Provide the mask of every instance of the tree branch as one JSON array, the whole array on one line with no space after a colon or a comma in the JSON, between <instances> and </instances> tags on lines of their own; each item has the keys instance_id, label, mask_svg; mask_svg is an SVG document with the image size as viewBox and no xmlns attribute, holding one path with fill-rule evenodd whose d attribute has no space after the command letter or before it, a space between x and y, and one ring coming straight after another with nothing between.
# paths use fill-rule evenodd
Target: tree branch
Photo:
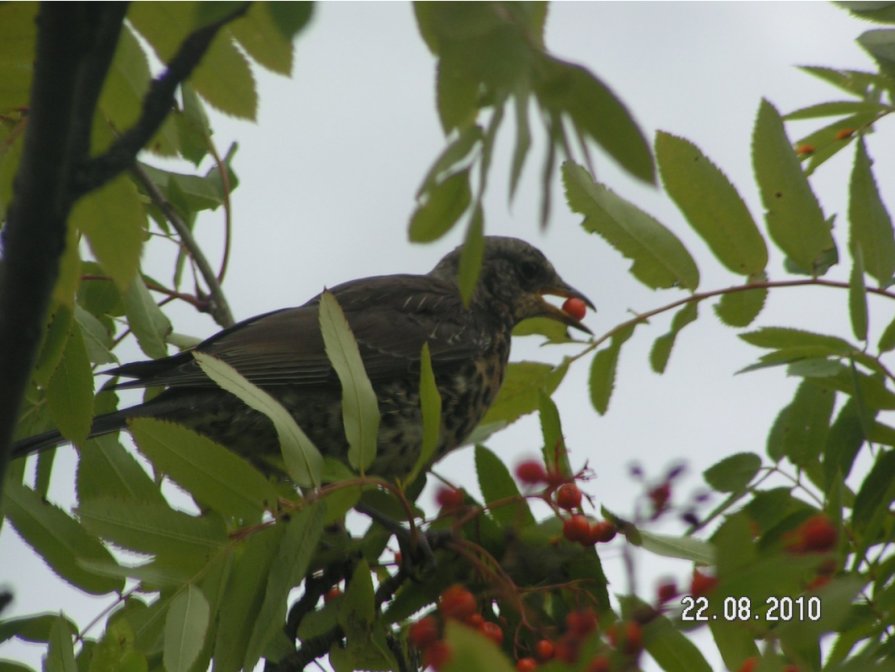
<instances>
[{"instance_id":1,"label":"tree branch","mask_svg":"<svg viewBox=\"0 0 895 672\"><path fill-rule=\"evenodd\" d=\"M168 64L164 73L153 81L143 101L141 116L133 126L121 134L104 153L85 162L74 175L72 190L74 194L81 195L101 186L132 166L139 151L148 143L158 130L174 104L174 95L179 85L188 78L207 51L220 29L230 22L242 16L250 8L250 3L242 3L234 12L195 31L186 38Z\"/></svg>"},{"instance_id":2,"label":"tree branch","mask_svg":"<svg viewBox=\"0 0 895 672\"><path fill-rule=\"evenodd\" d=\"M117 35L115 23L120 24L126 7L119 3L92 5L88 3L42 3L38 11L35 65L23 151L2 236L3 257L0 261L0 433L0 489L9 459L9 449L21 402L39 344L52 290L58 275L59 260L65 248L67 220L74 198L68 190L73 167L81 158L80 154L89 144L89 137L83 138L85 119L92 120L94 106L109 66L108 54L113 50Z\"/></svg>"},{"instance_id":3,"label":"tree branch","mask_svg":"<svg viewBox=\"0 0 895 672\"><path fill-rule=\"evenodd\" d=\"M217 276L211 267L200 246L193 236L191 230L138 163L134 162L131 167L131 173L147 193L153 202L162 212L177 232L182 243L189 253L199 270L209 290L209 300L208 311L219 325L225 328L234 325L234 319L225 295L221 287Z\"/></svg>"}]
</instances>

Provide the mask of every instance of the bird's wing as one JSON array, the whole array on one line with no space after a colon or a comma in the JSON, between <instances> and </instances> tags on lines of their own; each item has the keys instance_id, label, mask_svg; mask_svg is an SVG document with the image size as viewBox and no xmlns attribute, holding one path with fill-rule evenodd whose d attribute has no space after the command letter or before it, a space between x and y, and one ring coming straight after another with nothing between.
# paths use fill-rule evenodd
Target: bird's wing
<instances>
[{"instance_id":1,"label":"bird's wing","mask_svg":"<svg viewBox=\"0 0 895 672\"><path fill-rule=\"evenodd\" d=\"M455 286L427 276L406 275L372 278L346 283L332 289L351 327L371 382L385 381L417 369L423 344L428 342L434 366L472 358L485 346L485 332L463 306ZM222 331L197 346L196 350L224 360L250 381L260 386L293 385L336 385L337 379L326 354L319 326L318 296L303 306L279 310L252 318ZM205 387L211 384L188 351L165 359L128 364L107 373L136 378L119 387L169 386L186 387Z\"/></svg>"}]
</instances>

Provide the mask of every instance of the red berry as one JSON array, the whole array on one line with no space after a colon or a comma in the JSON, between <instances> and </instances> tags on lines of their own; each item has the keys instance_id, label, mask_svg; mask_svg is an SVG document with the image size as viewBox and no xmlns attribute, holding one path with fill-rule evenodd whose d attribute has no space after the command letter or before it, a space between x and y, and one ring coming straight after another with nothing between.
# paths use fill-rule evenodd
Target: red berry
<instances>
[{"instance_id":1,"label":"red berry","mask_svg":"<svg viewBox=\"0 0 895 672\"><path fill-rule=\"evenodd\" d=\"M573 663L578 661L580 648L580 638L572 633L567 631L556 643L555 650L555 658L560 661L567 663Z\"/></svg>"},{"instance_id":2,"label":"red berry","mask_svg":"<svg viewBox=\"0 0 895 672\"><path fill-rule=\"evenodd\" d=\"M408 639L412 645L421 650L425 649L439 639L439 633L438 624L435 618L431 616L426 616L416 622L411 624L408 630Z\"/></svg>"},{"instance_id":3,"label":"red berry","mask_svg":"<svg viewBox=\"0 0 895 672\"><path fill-rule=\"evenodd\" d=\"M443 640L437 640L428 646L423 653L423 662L425 667L431 668L437 672L449 661L452 652L449 645Z\"/></svg>"},{"instance_id":4,"label":"red berry","mask_svg":"<svg viewBox=\"0 0 895 672\"><path fill-rule=\"evenodd\" d=\"M580 506L582 498L581 492L574 483L565 483L558 488L556 495L556 502L559 507L568 510L574 509Z\"/></svg>"},{"instance_id":5,"label":"red berry","mask_svg":"<svg viewBox=\"0 0 895 672\"><path fill-rule=\"evenodd\" d=\"M578 611L568 613L565 620L567 631L578 638L584 638L596 629L598 622L596 614L590 609L585 609Z\"/></svg>"},{"instance_id":6,"label":"red berry","mask_svg":"<svg viewBox=\"0 0 895 672\"><path fill-rule=\"evenodd\" d=\"M556 648L553 642L546 639L544 639L537 642L535 646L535 653L538 659L542 661L546 661L552 659L556 652Z\"/></svg>"},{"instance_id":7,"label":"red berry","mask_svg":"<svg viewBox=\"0 0 895 672\"><path fill-rule=\"evenodd\" d=\"M588 535L590 527L588 519L584 516L580 514L576 514L563 521L563 536L570 541L582 541L586 539Z\"/></svg>"},{"instance_id":8,"label":"red berry","mask_svg":"<svg viewBox=\"0 0 895 672\"><path fill-rule=\"evenodd\" d=\"M547 474L543 464L535 460L529 460L519 464L516 469L516 476L521 482L530 485L536 485L547 481Z\"/></svg>"},{"instance_id":9,"label":"red berry","mask_svg":"<svg viewBox=\"0 0 895 672\"><path fill-rule=\"evenodd\" d=\"M342 590L337 586L333 586L323 595L324 603L328 603L332 601L338 597L342 595Z\"/></svg>"},{"instance_id":10,"label":"red berry","mask_svg":"<svg viewBox=\"0 0 895 672\"><path fill-rule=\"evenodd\" d=\"M465 494L463 490L449 487L441 487L436 494L436 502L442 509L452 509L461 506L464 502L465 498Z\"/></svg>"},{"instance_id":11,"label":"red berry","mask_svg":"<svg viewBox=\"0 0 895 672\"><path fill-rule=\"evenodd\" d=\"M828 517L824 514L817 514L803 522L799 529L799 534L804 550L821 552L831 550L836 544L838 534L836 528Z\"/></svg>"},{"instance_id":12,"label":"red berry","mask_svg":"<svg viewBox=\"0 0 895 672\"><path fill-rule=\"evenodd\" d=\"M611 665L609 658L604 655L599 655L590 660L585 672L609 672Z\"/></svg>"},{"instance_id":13,"label":"red berry","mask_svg":"<svg viewBox=\"0 0 895 672\"><path fill-rule=\"evenodd\" d=\"M587 541L591 544L609 542L617 535L617 529L614 524L606 520L594 522L589 528L587 537Z\"/></svg>"},{"instance_id":14,"label":"red berry","mask_svg":"<svg viewBox=\"0 0 895 672\"><path fill-rule=\"evenodd\" d=\"M647 493L653 505L654 515L664 510L666 507L671 495L671 484L667 481L652 489Z\"/></svg>"},{"instance_id":15,"label":"red berry","mask_svg":"<svg viewBox=\"0 0 895 672\"><path fill-rule=\"evenodd\" d=\"M642 638L642 629L639 623L635 621L629 621L622 623L615 623L611 625L607 631L607 636L611 645L626 654L634 654L642 650L643 643Z\"/></svg>"},{"instance_id":16,"label":"red berry","mask_svg":"<svg viewBox=\"0 0 895 672\"><path fill-rule=\"evenodd\" d=\"M675 598L678 594L676 583L672 580L668 580L661 583L657 588L657 596L659 604L663 604Z\"/></svg>"},{"instance_id":17,"label":"red berry","mask_svg":"<svg viewBox=\"0 0 895 672\"><path fill-rule=\"evenodd\" d=\"M537 663L534 658L527 657L518 660L516 664L516 670L519 672L534 672L537 668Z\"/></svg>"},{"instance_id":18,"label":"red berry","mask_svg":"<svg viewBox=\"0 0 895 672\"><path fill-rule=\"evenodd\" d=\"M566 299L562 306L562 310L571 317L576 320L580 321L585 317L587 310L587 305L583 300L575 297L571 297Z\"/></svg>"},{"instance_id":19,"label":"red berry","mask_svg":"<svg viewBox=\"0 0 895 672\"><path fill-rule=\"evenodd\" d=\"M689 592L693 596L697 597L706 595L712 591L718 584L718 578L703 574L697 570L694 570Z\"/></svg>"},{"instance_id":20,"label":"red berry","mask_svg":"<svg viewBox=\"0 0 895 672\"><path fill-rule=\"evenodd\" d=\"M476 629L481 629L485 622L484 618L481 614L476 612L471 614L462 621L470 627Z\"/></svg>"},{"instance_id":21,"label":"red berry","mask_svg":"<svg viewBox=\"0 0 895 672\"><path fill-rule=\"evenodd\" d=\"M443 591L440 597L439 609L445 618L451 618L462 621L476 612L477 606L475 598L469 590L460 584L456 584Z\"/></svg>"},{"instance_id":22,"label":"red berry","mask_svg":"<svg viewBox=\"0 0 895 672\"><path fill-rule=\"evenodd\" d=\"M826 585L830 582L831 578L829 575L817 575L806 584L806 590L810 591L814 591L819 589Z\"/></svg>"},{"instance_id":23,"label":"red berry","mask_svg":"<svg viewBox=\"0 0 895 672\"><path fill-rule=\"evenodd\" d=\"M753 657L746 658L736 672L753 672L758 665L759 661L758 657L752 656Z\"/></svg>"},{"instance_id":24,"label":"red berry","mask_svg":"<svg viewBox=\"0 0 895 672\"><path fill-rule=\"evenodd\" d=\"M496 643L498 646L502 644L504 635L500 626L496 623L489 621L485 621L479 629L482 634Z\"/></svg>"}]
</instances>

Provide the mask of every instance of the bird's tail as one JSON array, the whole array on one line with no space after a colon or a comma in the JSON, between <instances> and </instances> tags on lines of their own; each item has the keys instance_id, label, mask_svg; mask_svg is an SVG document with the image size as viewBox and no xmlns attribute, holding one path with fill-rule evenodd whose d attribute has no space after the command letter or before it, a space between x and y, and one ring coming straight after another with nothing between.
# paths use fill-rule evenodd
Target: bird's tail
<instances>
[{"instance_id":1,"label":"bird's tail","mask_svg":"<svg viewBox=\"0 0 895 672\"><path fill-rule=\"evenodd\" d=\"M13 443L11 457L13 459L22 458L34 453L38 453L66 442L68 440L57 430L51 430L46 432L22 439ZM98 416L94 419L88 438L92 438L113 432L122 429L125 425L127 414L121 411L117 411Z\"/></svg>"}]
</instances>

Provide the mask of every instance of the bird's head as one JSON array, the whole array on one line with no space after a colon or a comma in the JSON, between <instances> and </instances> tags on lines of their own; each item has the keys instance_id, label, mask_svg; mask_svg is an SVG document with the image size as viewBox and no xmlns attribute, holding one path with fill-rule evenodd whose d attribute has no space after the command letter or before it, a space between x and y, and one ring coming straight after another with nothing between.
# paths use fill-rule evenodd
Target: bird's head
<instances>
[{"instance_id":1,"label":"bird's head","mask_svg":"<svg viewBox=\"0 0 895 672\"><path fill-rule=\"evenodd\" d=\"M581 300L591 308L595 310L593 303L579 291L567 284L559 275L541 251L524 241L512 237L488 236L484 238L484 252L481 272L473 301L507 316L514 325L525 319L535 317L547 317L588 333L592 332L578 320L545 300L545 296L573 297ZM456 281L462 246L452 251L439 262L430 274L451 281Z\"/></svg>"}]
</instances>

